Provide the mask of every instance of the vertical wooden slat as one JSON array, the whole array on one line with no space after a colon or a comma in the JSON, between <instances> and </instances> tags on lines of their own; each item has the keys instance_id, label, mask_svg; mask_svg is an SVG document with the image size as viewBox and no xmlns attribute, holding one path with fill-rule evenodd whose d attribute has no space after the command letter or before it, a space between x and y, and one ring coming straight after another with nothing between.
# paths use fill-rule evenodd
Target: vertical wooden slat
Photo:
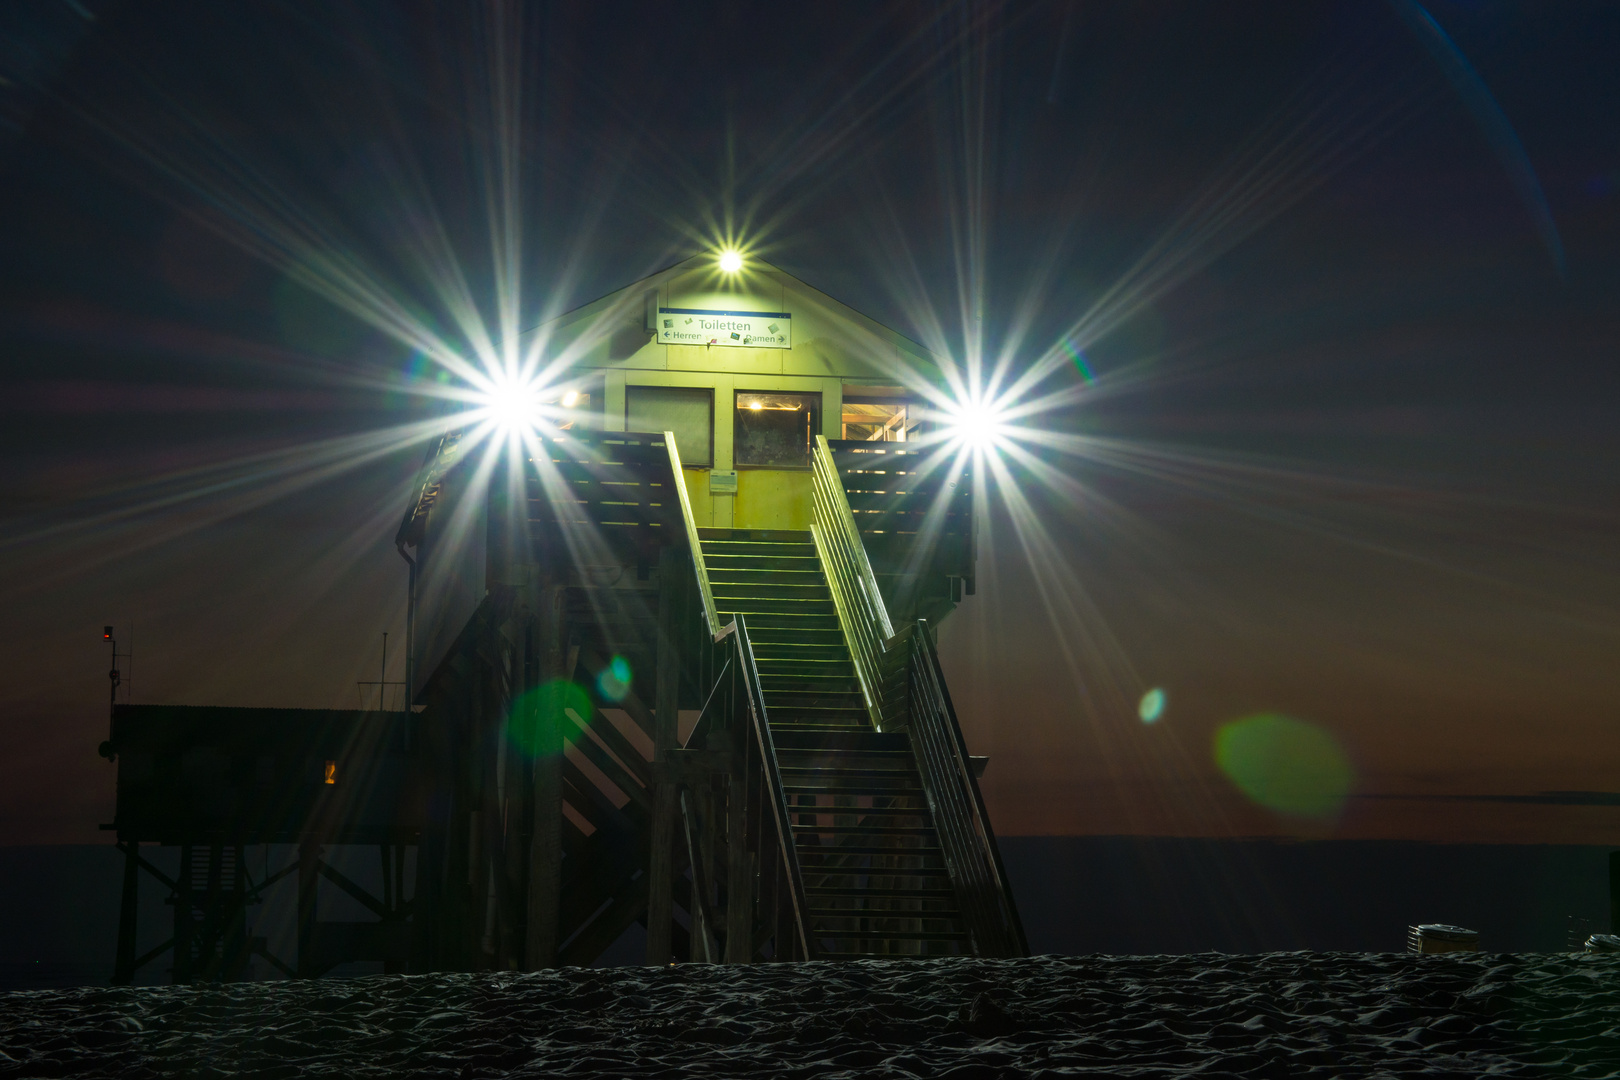
<instances>
[{"instance_id":1,"label":"vertical wooden slat","mask_svg":"<svg viewBox=\"0 0 1620 1080\"><path fill-rule=\"evenodd\" d=\"M525 965L530 971L555 965L558 945L560 881L562 849L563 755L560 716L542 715L531 718L536 738L533 766L534 807L531 832L528 906L526 924ZM539 587L536 617L539 646L539 680L566 678L565 588L549 577ZM543 695L526 695L529 709L537 708Z\"/></svg>"},{"instance_id":2,"label":"vertical wooden slat","mask_svg":"<svg viewBox=\"0 0 1620 1080\"><path fill-rule=\"evenodd\" d=\"M668 964L671 956L673 909L673 875L672 854L676 808L675 785L669 770L671 753L677 748L680 665L679 595L684 584L685 554L678 549L666 547L660 551L658 618L654 715L654 802L650 852L646 962L658 965Z\"/></svg>"},{"instance_id":3,"label":"vertical wooden slat","mask_svg":"<svg viewBox=\"0 0 1620 1080\"><path fill-rule=\"evenodd\" d=\"M727 880L727 901L725 962L729 964L749 963L752 953L752 934L754 889L752 859L746 845L747 805L745 774L740 759L733 768L726 787L727 803L726 828ZM738 731L736 758L744 758L746 731Z\"/></svg>"}]
</instances>

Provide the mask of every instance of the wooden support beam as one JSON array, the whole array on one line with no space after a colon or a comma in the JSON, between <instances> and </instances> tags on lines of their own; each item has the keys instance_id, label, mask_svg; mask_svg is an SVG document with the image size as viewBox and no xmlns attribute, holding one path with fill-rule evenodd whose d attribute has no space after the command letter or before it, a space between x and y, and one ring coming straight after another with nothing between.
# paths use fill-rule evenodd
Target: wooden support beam
<instances>
[{"instance_id":1,"label":"wooden support beam","mask_svg":"<svg viewBox=\"0 0 1620 1080\"><path fill-rule=\"evenodd\" d=\"M556 965L559 930L559 898L561 885L563 765L562 716L537 716L533 730L539 734L533 762L534 813L530 846L529 890L525 940L525 966L529 971ZM565 587L547 579L538 591L539 678L542 684L547 680L567 677L566 664L567 653ZM528 695L529 708L535 708L541 695Z\"/></svg>"},{"instance_id":2,"label":"wooden support beam","mask_svg":"<svg viewBox=\"0 0 1620 1080\"><path fill-rule=\"evenodd\" d=\"M747 818L746 780L741 770L737 769L730 775L727 789L726 827L727 878L727 897L725 963L742 964L751 962L753 951L753 922L756 858L747 848L746 840Z\"/></svg>"},{"instance_id":3,"label":"wooden support beam","mask_svg":"<svg viewBox=\"0 0 1620 1080\"><path fill-rule=\"evenodd\" d=\"M316 905L320 859L320 844L307 840L299 844L298 854L297 939L297 969L299 977L312 978L321 973L316 960L314 943L317 912ZM177 946L180 939L177 932Z\"/></svg>"},{"instance_id":4,"label":"wooden support beam","mask_svg":"<svg viewBox=\"0 0 1620 1080\"><path fill-rule=\"evenodd\" d=\"M130 985L135 971L135 943L137 928L138 874L141 860L138 854L138 841L131 840L125 850L125 860L118 935L115 960L115 968L112 985Z\"/></svg>"},{"instance_id":5,"label":"wooden support beam","mask_svg":"<svg viewBox=\"0 0 1620 1080\"><path fill-rule=\"evenodd\" d=\"M192 890L194 849L192 844L182 844L180 866L174 903L173 923L174 961L171 980L176 984L189 982L193 976L191 953L193 933L192 908L193 901Z\"/></svg>"},{"instance_id":6,"label":"wooden support beam","mask_svg":"<svg viewBox=\"0 0 1620 1080\"><path fill-rule=\"evenodd\" d=\"M681 788L678 794L679 810L683 827L682 831L692 875L691 901L688 907L692 935L691 960L695 962L715 963L720 960L716 943L713 938L714 917L709 902L711 891L710 862L704 859L703 825L698 808L701 801L691 789Z\"/></svg>"},{"instance_id":7,"label":"wooden support beam","mask_svg":"<svg viewBox=\"0 0 1620 1080\"><path fill-rule=\"evenodd\" d=\"M675 837L676 785L656 768L678 747L678 710L680 679L680 650L679 599L688 567L688 553L668 546L660 550L654 727L655 756L653 809L648 878L647 963L662 966L671 959L673 915L673 873L672 852Z\"/></svg>"}]
</instances>

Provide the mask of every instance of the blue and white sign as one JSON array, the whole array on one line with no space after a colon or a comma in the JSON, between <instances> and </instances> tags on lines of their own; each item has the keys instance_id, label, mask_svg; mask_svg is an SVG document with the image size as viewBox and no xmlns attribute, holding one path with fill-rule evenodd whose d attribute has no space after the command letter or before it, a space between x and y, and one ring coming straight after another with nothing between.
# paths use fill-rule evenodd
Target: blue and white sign
<instances>
[{"instance_id":1,"label":"blue and white sign","mask_svg":"<svg viewBox=\"0 0 1620 1080\"><path fill-rule=\"evenodd\" d=\"M659 307L657 317L657 341L668 344L787 349L791 348L791 317L788 313Z\"/></svg>"}]
</instances>

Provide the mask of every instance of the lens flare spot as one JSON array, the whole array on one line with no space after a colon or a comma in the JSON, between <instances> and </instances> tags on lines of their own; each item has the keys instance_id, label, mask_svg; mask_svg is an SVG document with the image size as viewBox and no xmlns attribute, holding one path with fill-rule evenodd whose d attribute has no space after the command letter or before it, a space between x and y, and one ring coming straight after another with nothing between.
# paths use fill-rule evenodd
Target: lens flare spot
<instances>
[{"instance_id":1,"label":"lens flare spot","mask_svg":"<svg viewBox=\"0 0 1620 1080\"><path fill-rule=\"evenodd\" d=\"M555 679L517 697L514 702L508 726L508 736L512 744L528 757L535 757L545 745L560 747L562 736L572 736L577 728L567 715L570 711L583 720L592 716L593 706L585 689L568 680Z\"/></svg>"},{"instance_id":2,"label":"lens flare spot","mask_svg":"<svg viewBox=\"0 0 1620 1080\"><path fill-rule=\"evenodd\" d=\"M1071 340L1065 338L1062 342L1062 348L1069 356L1077 371L1085 383L1089 385L1096 382L1095 376L1083 351Z\"/></svg>"},{"instance_id":3,"label":"lens flare spot","mask_svg":"<svg viewBox=\"0 0 1620 1080\"><path fill-rule=\"evenodd\" d=\"M606 667L598 674L597 685L603 697L614 702L622 701L629 693L632 684L633 672L627 659L620 655L615 655Z\"/></svg>"},{"instance_id":4,"label":"lens flare spot","mask_svg":"<svg viewBox=\"0 0 1620 1080\"><path fill-rule=\"evenodd\" d=\"M734 274L742 270L743 260L739 252L729 249L721 252L719 259L719 269L728 274Z\"/></svg>"},{"instance_id":5,"label":"lens flare spot","mask_svg":"<svg viewBox=\"0 0 1620 1080\"><path fill-rule=\"evenodd\" d=\"M1346 754L1332 735L1311 724L1277 714L1261 714L1224 724L1214 735L1214 757L1220 769L1252 802L1282 815L1323 821L1337 816L1354 786L1354 773Z\"/></svg>"},{"instance_id":6,"label":"lens flare spot","mask_svg":"<svg viewBox=\"0 0 1620 1080\"><path fill-rule=\"evenodd\" d=\"M1139 704L1138 713L1141 720L1147 724L1155 723L1163 714L1166 703L1166 696L1164 690L1160 688L1152 688L1143 695Z\"/></svg>"}]
</instances>

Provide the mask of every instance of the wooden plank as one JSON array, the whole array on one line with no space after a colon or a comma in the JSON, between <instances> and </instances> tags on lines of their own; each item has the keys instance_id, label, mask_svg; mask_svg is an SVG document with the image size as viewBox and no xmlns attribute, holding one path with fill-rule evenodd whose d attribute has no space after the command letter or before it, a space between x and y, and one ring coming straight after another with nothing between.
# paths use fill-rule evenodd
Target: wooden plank
<instances>
[{"instance_id":1,"label":"wooden plank","mask_svg":"<svg viewBox=\"0 0 1620 1080\"><path fill-rule=\"evenodd\" d=\"M533 724L538 736L533 766L534 808L531 836L531 856L525 942L525 966L529 971L552 966L556 963L562 846L562 767L564 760L560 725L551 721ZM546 580L538 590L536 619L539 647L537 683L566 675L565 588Z\"/></svg>"},{"instance_id":2,"label":"wooden plank","mask_svg":"<svg viewBox=\"0 0 1620 1080\"><path fill-rule=\"evenodd\" d=\"M686 552L667 547L660 550L656 685L652 732L655 750L655 765L664 762L678 746L678 716L680 673L678 604L683 572L689 570ZM648 877L647 963L662 966L671 957L673 914L673 877L672 850L674 843L677 786L656 773ZM631 716L642 723L638 710L627 709Z\"/></svg>"}]
</instances>

